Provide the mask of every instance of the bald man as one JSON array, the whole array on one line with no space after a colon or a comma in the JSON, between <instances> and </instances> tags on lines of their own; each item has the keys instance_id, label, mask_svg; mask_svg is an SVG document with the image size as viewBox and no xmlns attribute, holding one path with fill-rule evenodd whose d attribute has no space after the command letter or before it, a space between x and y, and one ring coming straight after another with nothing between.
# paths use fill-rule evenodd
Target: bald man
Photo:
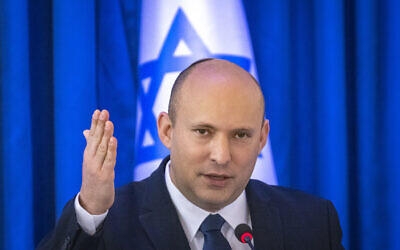
<instances>
[{"instance_id":1,"label":"bald man","mask_svg":"<svg viewBox=\"0 0 400 250\"><path fill-rule=\"evenodd\" d=\"M79 194L66 205L54 231L42 241L39 249L250 249L248 245L240 242L234 235L235 228L240 224L247 224L252 228L254 237L252 241L256 249L342 249L341 240L342 235L337 214L331 202L302 192L265 184L250 178L258 156L267 141L270 123L264 117L264 98L258 82L246 71L234 64L224 60L206 59L194 63L179 75L172 89L168 113L162 112L157 121L159 137L170 153L150 177L140 182L133 182L114 191L114 169L117 152L117 140L113 136L113 125L106 110L94 112L90 129L83 132L88 143L84 152L82 186Z\"/></svg>"}]
</instances>

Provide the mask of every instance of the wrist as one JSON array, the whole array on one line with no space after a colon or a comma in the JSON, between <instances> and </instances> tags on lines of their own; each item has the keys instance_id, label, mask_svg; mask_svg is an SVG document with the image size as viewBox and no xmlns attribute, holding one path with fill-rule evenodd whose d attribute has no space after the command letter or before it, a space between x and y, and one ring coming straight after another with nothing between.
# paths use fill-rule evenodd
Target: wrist
<instances>
[{"instance_id":1,"label":"wrist","mask_svg":"<svg viewBox=\"0 0 400 250\"><path fill-rule=\"evenodd\" d=\"M108 211L108 208L104 208L98 207L98 206L87 201L87 200L81 190L79 197L78 196L78 201L81 207L86 210L89 214L94 215L99 215L103 214Z\"/></svg>"}]
</instances>

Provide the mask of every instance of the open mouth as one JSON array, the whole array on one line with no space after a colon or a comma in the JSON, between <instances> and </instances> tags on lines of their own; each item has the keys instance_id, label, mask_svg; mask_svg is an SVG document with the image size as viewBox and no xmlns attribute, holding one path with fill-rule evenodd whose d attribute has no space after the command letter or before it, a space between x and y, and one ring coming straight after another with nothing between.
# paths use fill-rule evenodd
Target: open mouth
<instances>
[{"instance_id":1,"label":"open mouth","mask_svg":"<svg viewBox=\"0 0 400 250\"><path fill-rule=\"evenodd\" d=\"M229 178L225 176L210 175L205 175L208 177L214 180L223 180Z\"/></svg>"},{"instance_id":2,"label":"open mouth","mask_svg":"<svg viewBox=\"0 0 400 250\"><path fill-rule=\"evenodd\" d=\"M231 178L231 177L224 175L208 174L203 175L203 176L207 184L211 186L218 187L225 187L227 183Z\"/></svg>"}]
</instances>

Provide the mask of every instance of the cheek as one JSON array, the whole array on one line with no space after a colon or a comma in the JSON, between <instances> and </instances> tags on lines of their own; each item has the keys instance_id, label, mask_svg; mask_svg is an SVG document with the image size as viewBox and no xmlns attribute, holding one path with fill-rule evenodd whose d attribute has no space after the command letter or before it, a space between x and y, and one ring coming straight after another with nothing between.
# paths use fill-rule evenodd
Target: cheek
<instances>
[{"instance_id":1,"label":"cheek","mask_svg":"<svg viewBox=\"0 0 400 250\"><path fill-rule=\"evenodd\" d=\"M233 145L232 148L232 152L236 157L237 155L238 160L244 162L251 161L258 157L259 153L259 145L257 142L253 142L248 144L242 145Z\"/></svg>"},{"instance_id":2,"label":"cheek","mask_svg":"<svg viewBox=\"0 0 400 250\"><path fill-rule=\"evenodd\" d=\"M256 162L258 157L258 149L257 145L252 147L243 147L235 149L234 153L233 154L235 164L238 168L239 169L235 170L243 176L249 177L253 171Z\"/></svg>"},{"instance_id":3,"label":"cheek","mask_svg":"<svg viewBox=\"0 0 400 250\"><path fill-rule=\"evenodd\" d=\"M190 182L194 180L199 171L198 166L201 165L203 158L204 160L203 154L204 155L202 148L197 145L191 141L189 137L184 135L179 136L181 137L175 137L172 144L171 151L171 159L179 168L176 174L180 177L181 180L185 180L186 182Z\"/></svg>"},{"instance_id":4,"label":"cheek","mask_svg":"<svg viewBox=\"0 0 400 250\"><path fill-rule=\"evenodd\" d=\"M173 139L172 143L171 152L175 155L179 155L179 158L183 161L188 162L186 163L193 162L200 162L204 157L207 153L207 146L196 141L192 136L190 133L181 133L183 134L176 135Z\"/></svg>"}]
</instances>

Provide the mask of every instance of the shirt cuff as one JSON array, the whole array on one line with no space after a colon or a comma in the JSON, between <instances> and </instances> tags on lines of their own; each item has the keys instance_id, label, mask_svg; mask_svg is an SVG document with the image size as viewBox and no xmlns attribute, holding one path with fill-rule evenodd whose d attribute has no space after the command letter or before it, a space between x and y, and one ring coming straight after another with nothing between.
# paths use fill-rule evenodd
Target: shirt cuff
<instances>
[{"instance_id":1,"label":"shirt cuff","mask_svg":"<svg viewBox=\"0 0 400 250\"><path fill-rule=\"evenodd\" d=\"M93 215L88 212L80 205L79 200L79 192L75 199L74 204L77 221L80 226L86 233L90 235L94 235L95 234L98 227L104 220L107 214L108 214L108 209L105 213L98 215Z\"/></svg>"}]
</instances>

